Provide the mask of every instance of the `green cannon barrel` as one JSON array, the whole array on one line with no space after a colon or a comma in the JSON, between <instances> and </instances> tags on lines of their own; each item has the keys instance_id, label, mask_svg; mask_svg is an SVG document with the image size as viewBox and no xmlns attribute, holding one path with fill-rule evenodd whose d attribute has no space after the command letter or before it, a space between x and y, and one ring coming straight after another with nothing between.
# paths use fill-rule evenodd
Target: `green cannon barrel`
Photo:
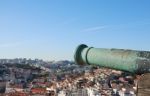
<instances>
[{"instance_id":1,"label":"green cannon barrel","mask_svg":"<svg viewBox=\"0 0 150 96\"><path fill-rule=\"evenodd\" d=\"M82 44L78 46L75 52L74 58L76 63L82 65L87 64L100 66L109 68L114 69L125 71L127 71L133 73L140 74L145 73L149 73L150 71L150 52L148 51L139 51L133 50L117 49L113 49L97 48L89 47L86 45Z\"/></svg>"}]
</instances>

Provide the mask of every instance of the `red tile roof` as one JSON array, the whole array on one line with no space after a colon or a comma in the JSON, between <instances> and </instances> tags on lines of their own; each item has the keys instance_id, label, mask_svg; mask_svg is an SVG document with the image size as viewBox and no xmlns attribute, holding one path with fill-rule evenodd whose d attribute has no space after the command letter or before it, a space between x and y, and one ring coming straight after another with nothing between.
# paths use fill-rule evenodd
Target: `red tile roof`
<instances>
[{"instance_id":1,"label":"red tile roof","mask_svg":"<svg viewBox=\"0 0 150 96\"><path fill-rule=\"evenodd\" d=\"M32 88L31 91L32 94L41 94L46 93L46 89L44 88Z\"/></svg>"}]
</instances>

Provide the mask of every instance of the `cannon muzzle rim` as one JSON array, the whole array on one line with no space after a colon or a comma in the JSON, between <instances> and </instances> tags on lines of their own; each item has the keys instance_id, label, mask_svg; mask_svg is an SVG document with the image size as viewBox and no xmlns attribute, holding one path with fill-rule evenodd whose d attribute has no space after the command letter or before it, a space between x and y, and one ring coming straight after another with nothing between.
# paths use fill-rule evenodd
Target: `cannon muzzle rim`
<instances>
[{"instance_id":1,"label":"cannon muzzle rim","mask_svg":"<svg viewBox=\"0 0 150 96\"><path fill-rule=\"evenodd\" d=\"M82 59L81 58L81 53L83 49L88 47L88 46L84 44L81 44L76 48L74 57L76 65L77 64L84 65L84 63Z\"/></svg>"}]
</instances>

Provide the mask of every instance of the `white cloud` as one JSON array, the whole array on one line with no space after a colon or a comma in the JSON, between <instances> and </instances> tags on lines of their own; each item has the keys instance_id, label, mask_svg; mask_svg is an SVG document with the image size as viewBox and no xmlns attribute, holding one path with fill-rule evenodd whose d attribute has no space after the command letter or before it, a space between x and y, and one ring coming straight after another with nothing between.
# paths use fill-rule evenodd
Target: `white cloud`
<instances>
[{"instance_id":1,"label":"white cloud","mask_svg":"<svg viewBox=\"0 0 150 96\"><path fill-rule=\"evenodd\" d=\"M16 42L12 43L6 43L0 44L0 48L4 48L11 47L15 47L21 45L21 43L19 42Z\"/></svg>"},{"instance_id":2,"label":"white cloud","mask_svg":"<svg viewBox=\"0 0 150 96\"><path fill-rule=\"evenodd\" d=\"M100 31L100 30L105 28L105 26L98 26L96 27L92 27L84 29L83 32L91 32Z\"/></svg>"}]
</instances>

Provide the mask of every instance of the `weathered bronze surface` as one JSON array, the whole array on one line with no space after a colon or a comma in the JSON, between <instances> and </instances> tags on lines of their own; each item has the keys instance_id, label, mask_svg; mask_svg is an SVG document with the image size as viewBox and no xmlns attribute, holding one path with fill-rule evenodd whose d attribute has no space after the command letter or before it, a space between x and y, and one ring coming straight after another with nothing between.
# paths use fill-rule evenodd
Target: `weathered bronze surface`
<instances>
[{"instance_id":1,"label":"weathered bronze surface","mask_svg":"<svg viewBox=\"0 0 150 96\"><path fill-rule=\"evenodd\" d=\"M146 73L150 73L150 52L148 51L141 51L133 50L117 49L113 49L97 48L89 47L86 45L82 44L78 46L75 53L75 60L77 64L81 64L81 65L85 64L89 64L94 65L105 67L119 70L126 71L133 73L139 74Z\"/></svg>"}]
</instances>

